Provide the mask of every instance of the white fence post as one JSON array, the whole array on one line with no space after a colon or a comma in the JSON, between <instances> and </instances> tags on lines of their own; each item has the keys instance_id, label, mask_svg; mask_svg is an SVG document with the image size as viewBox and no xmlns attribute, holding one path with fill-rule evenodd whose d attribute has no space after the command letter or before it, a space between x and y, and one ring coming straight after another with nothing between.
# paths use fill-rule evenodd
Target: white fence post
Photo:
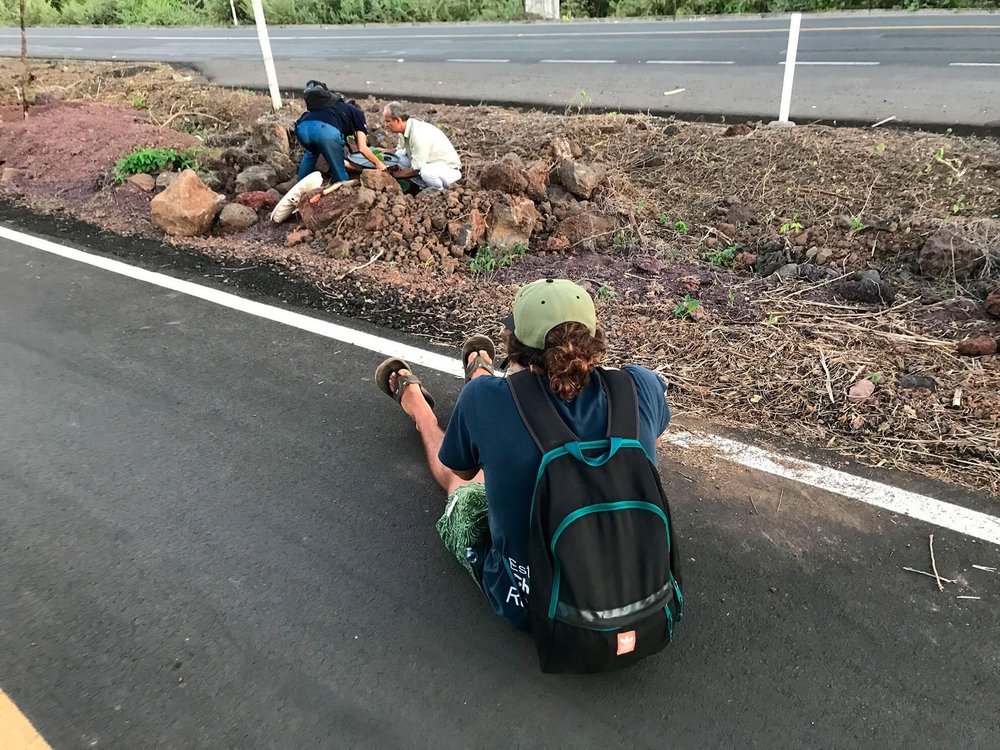
<instances>
[{"instance_id":1,"label":"white fence post","mask_svg":"<svg viewBox=\"0 0 1000 750\"><path fill-rule=\"evenodd\" d=\"M233 21L234 27L239 25L236 8L235 4L235 0L230 0L230 3Z\"/></svg>"},{"instance_id":2,"label":"white fence post","mask_svg":"<svg viewBox=\"0 0 1000 750\"><path fill-rule=\"evenodd\" d=\"M525 0L525 14L538 16L546 20L560 20L560 0Z\"/></svg>"},{"instance_id":3,"label":"white fence post","mask_svg":"<svg viewBox=\"0 0 1000 750\"><path fill-rule=\"evenodd\" d=\"M282 105L272 53L262 7L262 0L252 0L252 4L259 41L261 49L273 107L275 111L279 111Z\"/></svg>"},{"instance_id":4,"label":"white fence post","mask_svg":"<svg viewBox=\"0 0 1000 750\"><path fill-rule=\"evenodd\" d=\"M784 70L783 83L778 120L769 124L783 126L794 125L789 119L794 73L802 13L792 13L790 21L790 28Z\"/></svg>"}]
</instances>

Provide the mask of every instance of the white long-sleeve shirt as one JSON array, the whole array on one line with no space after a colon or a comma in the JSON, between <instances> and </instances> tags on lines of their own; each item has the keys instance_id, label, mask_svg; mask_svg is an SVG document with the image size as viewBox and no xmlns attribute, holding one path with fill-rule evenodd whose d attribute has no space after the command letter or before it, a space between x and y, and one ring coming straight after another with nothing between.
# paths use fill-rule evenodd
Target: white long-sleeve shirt
<instances>
[{"instance_id":1,"label":"white long-sleeve shirt","mask_svg":"<svg viewBox=\"0 0 1000 750\"><path fill-rule=\"evenodd\" d=\"M461 169L460 157L447 136L436 126L411 116L406 122L405 132L398 137L398 151L409 156L413 169L419 170L428 164L442 164L454 169Z\"/></svg>"}]
</instances>

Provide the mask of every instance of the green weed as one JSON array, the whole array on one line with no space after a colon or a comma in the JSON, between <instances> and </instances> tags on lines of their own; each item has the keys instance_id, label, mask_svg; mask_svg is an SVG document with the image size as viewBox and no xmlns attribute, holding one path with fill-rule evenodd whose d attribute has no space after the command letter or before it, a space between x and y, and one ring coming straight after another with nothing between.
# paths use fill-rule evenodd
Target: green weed
<instances>
[{"instance_id":1,"label":"green weed","mask_svg":"<svg viewBox=\"0 0 1000 750\"><path fill-rule=\"evenodd\" d=\"M682 301L674 309L674 316L683 319L693 319L695 312L699 309L701 304L699 300L693 298L690 294L686 294Z\"/></svg>"},{"instance_id":2,"label":"green weed","mask_svg":"<svg viewBox=\"0 0 1000 750\"><path fill-rule=\"evenodd\" d=\"M802 224L797 221L793 221L791 222L786 222L782 224L779 230L781 234L798 233L803 230Z\"/></svg>"},{"instance_id":3,"label":"green weed","mask_svg":"<svg viewBox=\"0 0 1000 750\"><path fill-rule=\"evenodd\" d=\"M145 92L141 92L137 91L132 93L130 100L134 109L148 109L148 104Z\"/></svg>"},{"instance_id":4,"label":"green weed","mask_svg":"<svg viewBox=\"0 0 1000 750\"><path fill-rule=\"evenodd\" d=\"M657 215L657 222L666 227L669 223L669 219L666 213L662 212Z\"/></svg>"},{"instance_id":5,"label":"green weed","mask_svg":"<svg viewBox=\"0 0 1000 750\"><path fill-rule=\"evenodd\" d=\"M517 243L509 249L501 250L494 250L488 247L479 247L469 263L469 271L475 275L492 274L500 269L508 267L525 256L529 249L527 244Z\"/></svg>"},{"instance_id":6,"label":"green weed","mask_svg":"<svg viewBox=\"0 0 1000 750\"><path fill-rule=\"evenodd\" d=\"M860 218L856 217L851 217L850 227L851 231L856 232L861 231L866 226Z\"/></svg>"},{"instance_id":7,"label":"green weed","mask_svg":"<svg viewBox=\"0 0 1000 750\"><path fill-rule=\"evenodd\" d=\"M703 254L702 258L714 266L727 267L732 266L735 257L739 250L738 246L731 245L723 249L709 251Z\"/></svg>"},{"instance_id":8,"label":"green weed","mask_svg":"<svg viewBox=\"0 0 1000 750\"><path fill-rule=\"evenodd\" d=\"M616 293L613 285L609 282L606 281L601 283L596 292L597 300L603 302L608 302L616 297Z\"/></svg>"},{"instance_id":9,"label":"green weed","mask_svg":"<svg viewBox=\"0 0 1000 750\"><path fill-rule=\"evenodd\" d=\"M683 235L687 235L689 231L688 225L683 221L677 221L674 225L674 229L679 233Z\"/></svg>"},{"instance_id":10,"label":"green weed","mask_svg":"<svg viewBox=\"0 0 1000 750\"><path fill-rule=\"evenodd\" d=\"M113 175L115 184L121 184L131 175L143 173L152 174L161 171L169 166L176 171L187 169L197 169L197 151L193 148L180 152L171 148L138 148L116 162Z\"/></svg>"}]
</instances>

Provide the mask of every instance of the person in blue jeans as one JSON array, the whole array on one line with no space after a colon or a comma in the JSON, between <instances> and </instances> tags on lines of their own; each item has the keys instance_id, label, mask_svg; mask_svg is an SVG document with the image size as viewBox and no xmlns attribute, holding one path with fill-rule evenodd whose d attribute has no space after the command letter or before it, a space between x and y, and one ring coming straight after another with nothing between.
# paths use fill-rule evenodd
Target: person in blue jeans
<instances>
[{"instance_id":1,"label":"person in blue jeans","mask_svg":"<svg viewBox=\"0 0 1000 750\"><path fill-rule=\"evenodd\" d=\"M381 170L386 168L368 147L366 117L359 108L345 100L343 95L330 91L324 83L310 80L302 93L307 109L295 124L295 134L305 150L296 179L300 180L315 170L318 159L321 154L330 166L335 181L346 181L350 178L344 164L345 135L354 135L359 151Z\"/></svg>"}]
</instances>

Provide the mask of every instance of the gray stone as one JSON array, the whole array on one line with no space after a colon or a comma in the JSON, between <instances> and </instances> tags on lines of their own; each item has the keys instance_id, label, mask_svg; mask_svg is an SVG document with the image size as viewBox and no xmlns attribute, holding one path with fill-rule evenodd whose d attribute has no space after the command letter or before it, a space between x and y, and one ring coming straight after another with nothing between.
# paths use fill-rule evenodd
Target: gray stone
<instances>
[{"instance_id":1,"label":"gray stone","mask_svg":"<svg viewBox=\"0 0 1000 750\"><path fill-rule=\"evenodd\" d=\"M937 384L936 380L930 376L919 374L907 374L902 377L899 382L900 389L921 390L928 390L932 391L936 390Z\"/></svg>"},{"instance_id":2,"label":"gray stone","mask_svg":"<svg viewBox=\"0 0 1000 750\"><path fill-rule=\"evenodd\" d=\"M162 172L156 177L155 186L158 188L166 188L176 179L177 173L168 171L166 172Z\"/></svg>"},{"instance_id":3,"label":"gray stone","mask_svg":"<svg viewBox=\"0 0 1000 750\"><path fill-rule=\"evenodd\" d=\"M605 177L604 167L588 165L571 159L564 159L559 167L558 174L561 184L572 194L583 199L589 199L597 187Z\"/></svg>"},{"instance_id":4,"label":"gray stone","mask_svg":"<svg viewBox=\"0 0 1000 750\"><path fill-rule=\"evenodd\" d=\"M787 263L774 271L773 275L777 276L780 280L785 280L797 278L799 273L799 265L795 263Z\"/></svg>"},{"instance_id":5,"label":"gray stone","mask_svg":"<svg viewBox=\"0 0 1000 750\"><path fill-rule=\"evenodd\" d=\"M228 203L223 207L219 217L219 227L224 232L235 232L243 230L255 224L258 219L257 213L251 207L236 203Z\"/></svg>"},{"instance_id":6,"label":"gray stone","mask_svg":"<svg viewBox=\"0 0 1000 750\"><path fill-rule=\"evenodd\" d=\"M239 193L257 191L266 191L278 183L276 170L271 166L264 163L248 167L238 174L236 178L235 192Z\"/></svg>"},{"instance_id":7,"label":"gray stone","mask_svg":"<svg viewBox=\"0 0 1000 750\"><path fill-rule=\"evenodd\" d=\"M918 262L922 275L935 278L943 277L948 279L953 273L956 279L966 279L978 272L985 265L986 257L984 249L965 239L957 228L949 226L943 226L926 240L918 256Z\"/></svg>"},{"instance_id":8,"label":"gray stone","mask_svg":"<svg viewBox=\"0 0 1000 750\"><path fill-rule=\"evenodd\" d=\"M210 189L217 192L222 190L223 188L222 182L216 173L212 171L198 172L198 176L205 185Z\"/></svg>"}]
</instances>

